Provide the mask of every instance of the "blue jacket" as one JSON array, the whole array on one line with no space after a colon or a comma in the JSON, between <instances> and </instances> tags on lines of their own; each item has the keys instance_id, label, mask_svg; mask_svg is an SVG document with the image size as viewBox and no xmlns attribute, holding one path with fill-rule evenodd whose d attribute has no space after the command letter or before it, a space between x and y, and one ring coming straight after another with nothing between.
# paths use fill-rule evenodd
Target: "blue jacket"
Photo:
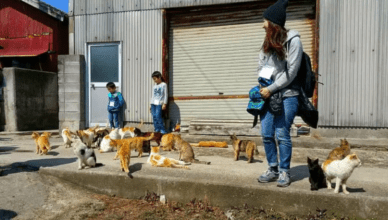
<instances>
[{"instance_id":1,"label":"blue jacket","mask_svg":"<svg viewBox=\"0 0 388 220\"><path fill-rule=\"evenodd\" d=\"M110 93L108 95L109 100L108 103L107 110L110 112L119 112L121 107L123 106L124 102L124 100L121 93L119 92L115 92L114 94Z\"/></svg>"}]
</instances>

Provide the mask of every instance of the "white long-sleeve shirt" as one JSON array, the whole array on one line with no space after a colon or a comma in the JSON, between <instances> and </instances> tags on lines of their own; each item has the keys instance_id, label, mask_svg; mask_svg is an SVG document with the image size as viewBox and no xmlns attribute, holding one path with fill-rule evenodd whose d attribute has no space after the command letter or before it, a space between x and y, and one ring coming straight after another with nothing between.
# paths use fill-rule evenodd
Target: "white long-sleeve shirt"
<instances>
[{"instance_id":1,"label":"white long-sleeve shirt","mask_svg":"<svg viewBox=\"0 0 388 220\"><path fill-rule=\"evenodd\" d=\"M163 82L159 84L155 84L152 90L152 95L151 104L158 105L160 105L167 104L168 100L167 86L166 83Z\"/></svg>"}]
</instances>

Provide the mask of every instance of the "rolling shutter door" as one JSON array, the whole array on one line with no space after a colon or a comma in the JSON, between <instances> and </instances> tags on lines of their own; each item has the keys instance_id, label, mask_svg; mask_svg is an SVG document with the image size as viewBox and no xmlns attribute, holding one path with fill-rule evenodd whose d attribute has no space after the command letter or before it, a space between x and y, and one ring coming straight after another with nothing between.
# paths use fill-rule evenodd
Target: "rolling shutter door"
<instances>
[{"instance_id":1,"label":"rolling shutter door","mask_svg":"<svg viewBox=\"0 0 388 220\"><path fill-rule=\"evenodd\" d=\"M216 10L175 14L171 17L170 25L169 46L170 63L169 88L170 105L170 118L172 122L188 119L210 119L223 120L227 119L242 120L252 120L252 116L246 112L248 100L247 95L250 89L257 84L257 60L260 48L266 33L262 27L264 10L272 3L256 2L252 5L224 6ZM287 8L287 17L286 28L299 31L305 52L313 59L314 2L308 1L295 1ZM294 123L299 123L302 119L296 118Z\"/></svg>"}]
</instances>

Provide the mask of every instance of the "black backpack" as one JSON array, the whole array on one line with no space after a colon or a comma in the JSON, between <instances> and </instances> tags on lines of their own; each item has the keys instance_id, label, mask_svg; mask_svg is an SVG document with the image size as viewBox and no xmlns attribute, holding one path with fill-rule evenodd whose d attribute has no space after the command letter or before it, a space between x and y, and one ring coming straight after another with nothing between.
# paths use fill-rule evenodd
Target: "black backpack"
<instances>
[{"instance_id":1,"label":"black backpack","mask_svg":"<svg viewBox=\"0 0 388 220\"><path fill-rule=\"evenodd\" d=\"M304 51L303 53L301 63L296 77L294 80L298 86L303 89L307 97L307 98L311 98L313 95L314 91L317 81L316 74L312 71L311 64L311 60L309 56ZM291 39L286 43L290 44L291 40Z\"/></svg>"},{"instance_id":2,"label":"black backpack","mask_svg":"<svg viewBox=\"0 0 388 220\"><path fill-rule=\"evenodd\" d=\"M304 91L307 97L307 98L311 98L313 95L315 87L317 82L316 75L312 70L310 57L304 52L303 52L301 64L295 80L297 80L299 85Z\"/></svg>"}]
</instances>

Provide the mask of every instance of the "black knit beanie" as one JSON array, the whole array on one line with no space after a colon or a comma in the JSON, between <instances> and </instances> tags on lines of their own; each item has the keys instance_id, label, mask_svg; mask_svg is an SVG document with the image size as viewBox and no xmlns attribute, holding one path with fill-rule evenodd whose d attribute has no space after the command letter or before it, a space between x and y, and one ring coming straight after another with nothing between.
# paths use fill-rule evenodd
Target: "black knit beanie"
<instances>
[{"instance_id":1,"label":"black knit beanie","mask_svg":"<svg viewBox=\"0 0 388 220\"><path fill-rule=\"evenodd\" d=\"M288 0L278 0L276 3L267 8L265 12L264 13L264 18L267 19L267 20L279 25L282 27L284 27L286 20L286 9L288 5Z\"/></svg>"}]
</instances>

